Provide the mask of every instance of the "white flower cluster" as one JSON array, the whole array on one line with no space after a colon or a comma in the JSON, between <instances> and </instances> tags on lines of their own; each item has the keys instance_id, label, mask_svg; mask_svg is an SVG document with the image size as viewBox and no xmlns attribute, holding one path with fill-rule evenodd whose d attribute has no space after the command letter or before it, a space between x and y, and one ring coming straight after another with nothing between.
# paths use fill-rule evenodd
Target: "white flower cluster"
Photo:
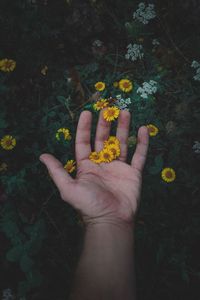
<instances>
[{"instance_id":1,"label":"white flower cluster","mask_svg":"<svg viewBox=\"0 0 200 300\"><path fill-rule=\"evenodd\" d=\"M92 47L99 47L103 46L103 42L100 40L95 40L92 45L94 46Z\"/></svg>"},{"instance_id":2,"label":"white flower cluster","mask_svg":"<svg viewBox=\"0 0 200 300\"><path fill-rule=\"evenodd\" d=\"M146 7L145 3L141 2L140 4L139 2L138 8L133 14L133 19L137 19L138 21L143 23L144 24L148 24L150 20L155 18L156 17L156 13L154 8L154 4L150 4L147 6Z\"/></svg>"},{"instance_id":3,"label":"white flower cluster","mask_svg":"<svg viewBox=\"0 0 200 300\"><path fill-rule=\"evenodd\" d=\"M192 148L194 151L194 152L199 154L200 152L200 142L196 141L193 143L195 143Z\"/></svg>"},{"instance_id":4,"label":"white flower cluster","mask_svg":"<svg viewBox=\"0 0 200 300\"><path fill-rule=\"evenodd\" d=\"M148 81L150 82L144 82L142 87L140 87L137 89L137 93L140 93L142 98L147 99L149 95L155 94L157 91L157 82L153 80Z\"/></svg>"},{"instance_id":5,"label":"white flower cluster","mask_svg":"<svg viewBox=\"0 0 200 300\"><path fill-rule=\"evenodd\" d=\"M115 102L116 106L122 110L130 110L127 108L130 103L131 105L131 99L129 98L123 99L121 95L122 94L116 96L117 101Z\"/></svg>"},{"instance_id":6,"label":"white flower cluster","mask_svg":"<svg viewBox=\"0 0 200 300\"><path fill-rule=\"evenodd\" d=\"M14 298L13 293L12 295L12 291L9 287L8 289L4 289L3 291L2 300L13 300Z\"/></svg>"},{"instance_id":7,"label":"white flower cluster","mask_svg":"<svg viewBox=\"0 0 200 300\"><path fill-rule=\"evenodd\" d=\"M191 65L191 68L192 66L195 70L196 68L196 75L192 78L194 78L194 80L200 81L200 63L196 62L198 61L193 61Z\"/></svg>"},{"instance_id":8,"label":"white flower cluster","mask_svg":"<svg viewBox=\"0 0 200 300\"><path fill-rule=\"evenodd\" d=\"M139 60L140 58L141 60L144 55L143 50L143 46L138 44L129 44L127 47L127 52L125 56L126 59L131 59L129 60L136 61L139 57Z\"/></svg>"},{"instance_id":9,"label":"white flower cluster","mask_svg":"<svg viewBox=\"0 0 200 300\"><path fill-rule=\"evenodd\" d=\"M152 41L152 45L155 46L159 46L160 45L160 41L159 43L158 39L153 39Z\"/></svg>"}]
</instances>

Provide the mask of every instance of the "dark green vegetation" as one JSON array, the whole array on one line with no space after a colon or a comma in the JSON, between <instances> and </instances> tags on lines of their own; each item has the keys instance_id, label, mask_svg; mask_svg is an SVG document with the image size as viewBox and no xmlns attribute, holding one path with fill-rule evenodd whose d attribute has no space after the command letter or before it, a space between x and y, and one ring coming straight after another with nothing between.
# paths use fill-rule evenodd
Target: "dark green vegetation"
<instances>
[{"instance_id":1,"label":"dark green vegetation","mask_svg":"<svg viewBox=\"0 0 200 300\"><path fill-rule=\"evenodd\" d=\"M134 90L127 95L132 99L130 107L132 119L130 136L135 136L139 126L151 123L159 128L159 132L151 141L147 163L145 169L141 204L136 223L136 246L137 284L139 299L143 300L160 299L165 300L196 299L199 293L200 267L199 253L200 243L200 199L199 194L200 154L195 153L192 148L195 141L200 141L200 103L199 98L200 82L193 79L195 70L190 67L193 60L200 60L199 54L200 44L198 12L200 8L186 1L154 1L157 13L157 17L146 25L133 22L132 15L137 8L138 2L130 0L120 1L83 1L79 0L63 1L0 0L0 59L9 58L15 60L17 64L15 70L10 73L0 72L0 139L8 133L17 139L17 145L11 152L0 148L0 164L7 163L7 170L1 170L0 199L0 291L10 287L18 298L24 296L27 300L66 299L71 285L72 277L81 249L84 230L74 209L62 201L44 167L38 160L40 154L46 152L52 153L64 163L69 159L74 159L74 142L77 122L81 111L86 108L93 112L93 139L98 113L93 110L91 98L95 91L94 84L98 81L106 81L107 87L101 96L106 97L124 94L113 87L112 83L126 77L134 83ZM147 100L142 100L135 91L144 81L155 80L158 84L158 92ZM138 43L144 46L144 59L133 62L124 59L128 43ZM176 180L168 184L163 181L160 175L161 170L166 167L172 167L176 172ZM59 127L68 127L72 135L72 140L58 142L55 137L56 132ZM103 41L103 47L93 47L92 43L97 39ZM129 162L135 148L134 144L129 146ZM161 44L154 48L151 41L156 38ZM40 74L44 66L48 67L46 75Z\"/></svg>"}]
</instances>

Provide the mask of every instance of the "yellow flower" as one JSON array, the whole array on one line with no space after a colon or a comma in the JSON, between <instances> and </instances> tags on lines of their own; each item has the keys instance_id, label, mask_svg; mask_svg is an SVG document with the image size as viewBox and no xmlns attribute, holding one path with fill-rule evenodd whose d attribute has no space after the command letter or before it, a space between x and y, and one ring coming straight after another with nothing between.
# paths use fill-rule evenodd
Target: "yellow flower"
<instances>
[{"instance_id":1,"label":"yellow flower","mask_svg":"<svg viewBox=\"0 0 200 300\"><path fill-rule=\"evenodd\" d=\"M114 156L114 160L115 159L120 156L120 149L119 145L115 144L111 144L109 145L104 149L108 149L111 150Z\"/></svg>"},{"instance_id":2,"label":"yellow flower","mask_svg":"<svg viewBox=\"0 0 200 300\"><path fill-rule=\"evenodd\" d=\"M169 168L164 168L161 173L161 176L163 180L169 183L175 180L176 178L176 174L174 170L175 169Z\"/></svg>"},{"instance_id":3,"label":"yellow flower","mask_svg":"<svg viewBox=\"0 0 200 300\"><path fill-rule=\"evenodd\" d=\"M114 161L114 156L113 152L109 149L108 148L104 148L103 150L99 152L100 157L100 161L102 162L106 162L107 163L112 161L113 159Z\"/></svg>"},{"instance_id":4,"label":"yellow flower","mask_svg":"<svg viewBox=\"0 0 200 300\"><path fill-rule=\"evenodd\" d=\"M76 169L75 164L76 164L74 160L68 160L64 167L64 170L65 168L67 172L70 173L71 173Z\"/></svg>"},{"instance_id":5,"label":"yellow flower","mask_svg":"<svg viewBox=\"0 0 200 300\"><path fill-rule=\"evenodd\" d=\"M16 66L16 62L14 60L5 58L5 59L0 60L0 70L4 72L10 72L14 70Z\"/></svg>"},{"instance_id":6,"label":"yellow flower","mask_svg":"<svg viewBox=\"0 0 200 300\"><path fill-rule=\"evenodd\" d=\"M121 110L117 107L113 106L112 107L108 107L108 108L104 110L103 115L104 119L107 121L112 121L118 118L120 111Z\"/></svg>"},{"instance_id":7,"label":"yellow flower","mask_svg":"<svg viewBox=\"0 0 200 300\"><path fill-rule=\"evenodd\" d=\"M104 141L104 147L109 147L107 146L113 145L120 146L120 142L117 137L113 136L111 136L107 139L109 140Z\"/></svg>"},{"instance_id":8,"label":"yellow flower","mask_svg":"<svg viewBox=\"0 0 200 300\"><path fill-rule=\"evenodd\" d=\"M119 82L119 87L122 91L126 92L130 92L133 88L133 85L131 81L127 79L121 79Z\"/></svg>"},{"instance_id":9,"label":"yellow flower","mask_svg":"<svg viewBox=\"0 0 200 300\"><path fill-rule=\"evenodd\" d=\"M149 135L152 136L156 136L157 135L159 130L158 129L157 127L152 124L149 124L146 126L149 130Z\"/></svg>"},{"instance_id":10,"label":"yellow flower","mask_svg":"<svg viewBox=\"0 0 200 300\"><path fill-rule=\"evenodd\" d=\"M101 161L100 160L100 156L99 152L93 151L95 152L91 152L89 158L90 160L96 163L100 163Z\"/></svg>"},{"instance_id":11,"label":"yellow flower","mask_svg":"<svg viewBox=\"0 0 200 300\"><path fill-rule=\"evenodd\" d=\"M63 134L64 135L64 139L67 140L71 140L71 137L69 129L65 128L61 128L57 130L56 136L57 140L60 140L60 134Z\"/></svg>"},{"instance_id":12,"label":"yellow flower","mask_svg":"<svg viewBox=\"0 0 200 300\"><path fill-rule=\"evenodd\" d=\"M93 106L96 111L97 109L97 111L102 109L108 106L109 102L105 99L100 99L102 100L97 101Z\"/></svg>"},{"instance_id":13,"label":"yellow flower","mask_svg":"<svg viewBox=\"0 0 200 300\"><path fill-rule=\"evenodd\" d=\"M9 135L4 136L1 140L0 143L3 149L8 150L12 150L16 145L16 139Z\"/></svg>"},{"instance_id":14,"label":"yellow flower","mask_svg":"<svg viewBox=\"0 0 200 300\"><path fill-rule=\"evenodd\" d=\"M8 165L7 164L3 162L4 163L0 163L0 172L5 171L7 171L8 167Z\"/></svg>"},{"instance_id":15,"label":"yellow flower","mask_svg":"<svg viewBox=\"0 0 200 300\"><path fill-rule=\"evenodd\" d=\"M48 66L45 65L42 69L41 72L41 74L45 76L46 75L48 70Z\"/></svg>"},{"instance_id":16,"label":"yellow flower","mask_svg":"<svg viewBox=\"0 0 200 300\"><path fill-rule=\"evenodd\" d=\"M119 85L119 84L116 80L113 84L113 85L116 89Z\"/></svg>"},{"instance_id":17,"label":"yellow flower","mask_svg":"<svg viewBox=\"0 0 200 300\"><path fill-rule=\"evenodd\" d=\"M97 82L95 85L96 90L101 91L103 91L105 88L105 83L103 82Z\"/></svg>"}]
</instances>

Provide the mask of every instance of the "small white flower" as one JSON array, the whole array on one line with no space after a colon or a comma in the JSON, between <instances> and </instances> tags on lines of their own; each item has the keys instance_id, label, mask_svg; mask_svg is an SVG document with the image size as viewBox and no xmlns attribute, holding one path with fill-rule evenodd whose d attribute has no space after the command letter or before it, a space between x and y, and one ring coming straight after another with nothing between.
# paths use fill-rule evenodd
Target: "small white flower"
<instances>
[{"instance_id":1,"label":"small white flower","mask_svg":"<svg viewBox=\"0 0 200 300\"><path fill-rule=\"evenodd\" d=\"M195 141L193 147L191 148L195 151L194 152L199 154L200 152L200 142L199 141Z\"/></svg>"},{"instance_id":2,"label":"small white flower","mask_svg":"<svg viewBox=\"0 0 200 300\"><path fill-rule=\"evenodd\" d=\"M152 45L155 46L159 46L160 45L160 41L159 43L158 39L153 39L152 41Z\"/></svg>"},{"instance_id":3,"label":"small white flower","mask_svg":"<svg viewBox=\"0 0 200 300\"><path fill-rule=\"evenodd\" d=\"M198 62L194 60L191 65L191 67L195 68L199 68L200 67L200 63L198 63Z\"/></svg>"},{"instance_id":4,"label":"small white flower","mask_svg":"<svg viewBox=\"0 0 200 300\"><path fill-rule=\"evenodd\" d=\"M129 98L123 99L121 95L117 95L116 97L117 101L115 103L116 106L122 110L130 110L126 107L128 107L128 104L131 104L131 99Z\"/></svg>"},{"instance_id":5,"label":"small white flower","mask_svg":"<svg viewBox=\"0 0 200 300\"><path fill-rule=\"evenodd\" d=\"M149 95L155 94L156 93L158 88L157 87L157 82L153 80L148 81L150 82L144 82L142 85L142 87L140 87L137 89L137 93L140 94L141 97L145 99L147 99Z\"/></svg>"},{"instance_id":6,"label":"small white flower","mask_svg":"<svg viewBox=\"0 0 200 300\"><path fill-rule=\"evenodd\" d=\"M142 59L144 55L143 50L143 46L138 44L129 44L127 47L127 52L125 56L126 59L131 59L129 60L136 61L138 59Z\"/></svg>"},{"instance_id":7,"label":"small white flower","mask_svg":"<svg viewBox=\"0 0 200 300\"><path fill-rule=\"evenodd\" d=\"M103 42L99 40L95 40L92 45L94 46L92 47L101 47L103 44Z\"/></svg>"},{"instance_id":8,"label":"small white flower","mask_svg":"<svg viewBox=\"0 0 200 300\"><path fill-rule=\"evenodd\" d=\"M12 290L9 288L3 290L2 300L13 300L14 298L13 293L12 295Z\"/></svg>"},{"instance_id":9,"label":"small white flower","mask_svg":"<svg viewBox=\"0 0 200 300\"><path fill-rule=\"evenodd\" d=\"M156 13L154 8L154 4L150 4L146 6L142 1L138 6L138 8L133 14L133 19L137 19L138 21L143 23L144 24L148 24L150 20L155 18L156 17Z\"/></svg>"},{"instance_id":10,"label":"small white flower","mask_svg":"<svg viewBox=\"0 0 200 300\"><path fill-rule=\"evenodd\" d=\"M194 60L191 65L192 68L196 69L196 75L193 76L193 79L197 81L200 81L200 63Z\"/></svg>"}]
</instances>

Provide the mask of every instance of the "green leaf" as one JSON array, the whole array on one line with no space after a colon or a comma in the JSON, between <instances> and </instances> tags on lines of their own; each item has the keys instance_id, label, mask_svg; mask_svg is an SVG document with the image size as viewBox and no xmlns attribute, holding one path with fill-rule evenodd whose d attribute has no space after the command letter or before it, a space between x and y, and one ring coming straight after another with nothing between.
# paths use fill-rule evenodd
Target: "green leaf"
<instances>
[{"instance_id":1,"label":"green leaf","mask_svg":"<svg viewBox=\"0 0 200 300\"><path fill-rule=\"evenodd\" d=\"M63 104L66 102L66 98L63 96L58 96L56 97L59 102Z\"/></svg>"},{"instance_id":2,"label":"green leaf","mask_svg":"<svg viewBox=\"0 0 200 300\"><path fill-rule=\"evenodd\" d=\"M14 247L9 250L8 251L6 255L7 260L13 262L15 262L19 260L23 253L24 248L23 247L21 244L19 245L18 245Z\"/></svg>"},{"instance_id":3,"label":"green leaf","mask_svg":"<svg viewBox=\"0 0 200 300\"><path fill-rule=\"evenodd\" d=\"M26 273L29 272L34 264L33 260L25 253L24 254L21 258L20 261L20 267L22 271Z\"/></svg>"},{"instance_id":4,"label":"green leaf","mask_svg":"<svg viewBox=\"0 0 200 300\"><path fill-rule=\"evenodd\" d=\"M157 174L162 170L164 162L163 161L162 155L157 155L159 156L156 156L154 163L154 165L149 168L149 172L151 175L155 175Z\"/></svg>"}]
</instances>

